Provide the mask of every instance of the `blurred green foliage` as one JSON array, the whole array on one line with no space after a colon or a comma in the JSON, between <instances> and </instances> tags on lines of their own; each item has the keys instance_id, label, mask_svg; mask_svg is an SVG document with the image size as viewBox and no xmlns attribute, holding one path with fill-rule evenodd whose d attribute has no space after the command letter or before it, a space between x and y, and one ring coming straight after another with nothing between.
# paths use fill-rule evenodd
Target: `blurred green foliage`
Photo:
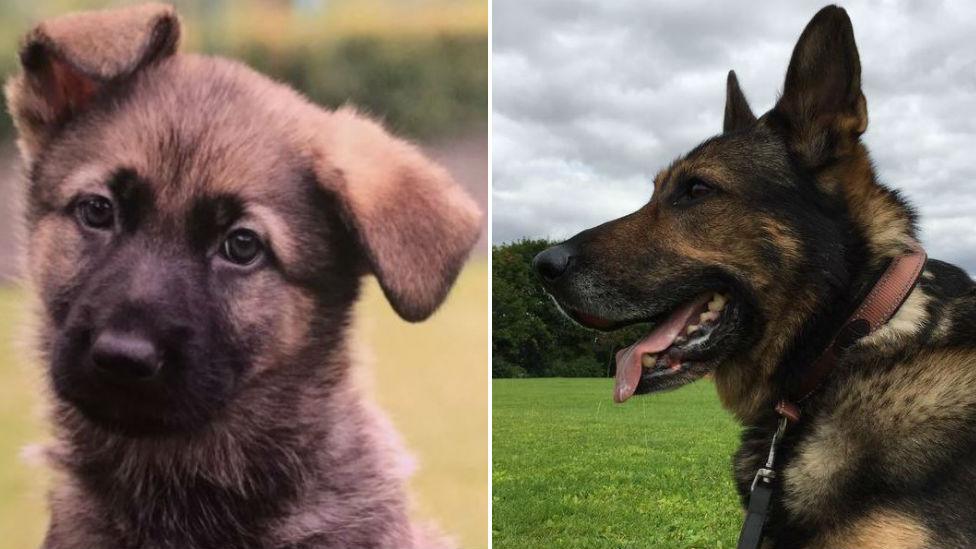
<instances>
[{"instance_id":1,"label":"blurred green foliage","mask_svg":"<svg viewBox=\"0 0 976 549\"><path fill-rule=\"evenodd\" d=\"M183 50L233 57L276 79L289 83L318 103L332 108L349 102L380 118L398 134L422 139L448 136L474 128L487 128L488 109L488 62L487 3L483 0L237 0L175 1L184 22ZM18 70L17 51L20 38L39 20L72 10L109 7L134 2L102 0L6 0L0 4L0 73L5 77ZM3 104L4 115L0 119L0 140L12 137L12 124Z\"/></svg>"},{"instance_id":2,"label":"blurred green foliage","mask_svg":"<svg viewBox=\"0 0 976 549\"><path fill-rule=\"evenodd\" d=\"M271 51L260 43L251 43L229 56L243 60L256 69L291 84L320 104L334 107L350 102L373 115L381 117L395 132L422 138L448 134L458 130L486 124L488 103L487 40L485 36L457 35L440 35L430 37L409 39L366 36L343 39L330 48L299 46L284 53Z\"/></svg>"}]
</instances>

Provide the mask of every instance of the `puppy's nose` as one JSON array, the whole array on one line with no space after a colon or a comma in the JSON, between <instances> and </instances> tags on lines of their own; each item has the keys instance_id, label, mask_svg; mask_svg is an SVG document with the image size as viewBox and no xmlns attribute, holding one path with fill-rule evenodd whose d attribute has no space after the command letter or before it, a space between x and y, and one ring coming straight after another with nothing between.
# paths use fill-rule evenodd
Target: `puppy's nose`
<instances>
[{"instance_id":1,"label":"puppy's nose","mask_svg":"<svg viewBox=\"0 0 976 549\"><path fill-rule=\"evenodd\" d=\"M116 376L122 379L132 379L137 380L150 378L156 374L161 366L159 353L156 346L150 339L139 333L110 330L105 330L98 335L91 349L91 357L96 367L105 374Z\"/></svg>"},{"instance_id":2,"label":"puppy's nose","mask_svg":"<svg viewBox=\"0 0 976 549\"><path fill-rule=\"evenodd\" d=\"M561 244L549 248L536 255L532 262L532 266L537 273L547 281L554 281L564 274L571 262L573 255L569 246L565 244Z\"/></svg>"}]
</instances>

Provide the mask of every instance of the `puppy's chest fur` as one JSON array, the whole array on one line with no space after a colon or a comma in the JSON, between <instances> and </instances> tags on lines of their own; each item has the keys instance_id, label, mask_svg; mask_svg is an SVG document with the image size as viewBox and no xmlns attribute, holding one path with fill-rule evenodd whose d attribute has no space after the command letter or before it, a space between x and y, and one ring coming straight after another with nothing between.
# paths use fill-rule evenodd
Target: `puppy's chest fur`
<instances>
[{"instance_id":1,"label":"puppy's chest fur","mask_svg":"<svg viewBox=\"0 0 976 549\"><path fill-rule=\"evenodd\" d=\"M811 404L801 423L790 428L778 453L779 483L768 527L775 547L866 547L860 535L876 539L879 547L927 547L950 543L974 543L976 534L976 506L962 487L976 479L976 469L968 459L976 449L976 315L972 283L936 262L930 267L916 292L890 324L901 327L901 334L879 333L844 361ZM744 503L756 471L766 459L776 419L773 413L744 432L742 444L734 458L735 480ZM965 516L949 529L937 526L939 516Z\"/></svg>"},{"instance_id":2,"label":"puppy's chest fur","mask_svg":"<svg viewBox=\"0 0 976 549\"><path fill-rule=\"evenodd\" d=\"M410 544L410 532L403 528L404 507L391 505L369 507L364 501L354 501L362 495L324 492L318 495L325 503L335 505L325 517L305 508L301 518L295 512L295 500L269 499L250 497L202 482L190 489L168 485L157 486L156 492L142 500L133 500L116 493L93 497L92 493L76 487L63 487L55 493L55 518L59 523L49 533L45 548L68 549L91 547L110 547L120 549L164 549L218 547L225 548L296 548L385 547L392 543ZM361 514L343 512L340 507L347 504ZM316 498L308 498L307 502L315 504Z\"/></svg>"},{"instance_id":3,"label":"puppy's chest fur","mask_svg":"<svg viewBox=\"0 0 976 549\"><path fill-rule=\"evenodd\" d=\"M238 472L240 485L222 485L204 474L170 471L150 466L139 472L136 479L118 473L115 464L86 464L78 474L78 481L88 495L88 504L101 509L103 517L109 517L105 530L128 547L155 547L165 540L161 547L176 547L247 546L256 544L266 536L270 521L285 512L287 503L295 501L301 491L302 471L273 448L250 447L244 450L252 454L243 464L245 470ZM220 463L209 463L201 467L222 467Z\"/></svg>"},{"instance_id":4,"label":"puppy's chest fur","mask_svg":"<svg viewBox=\"0 0 976 549\"><path fill-rule=\"evenodd\" d=\"M45 549L76 549L98 547L124 549L253 548L412 547L414 542L401 487L403 474L390 459L389 449L374 435L386 429L384 419L369 407L347 402L342 423L318 421L311 429L307 418L292 421L302 427L292 430L282 427L263 436L217 444L208 449L195 449L182 456L155 449L119 446L94 454L89 451L67 453L61 466L66 476L52 494L52 522ZM323 409L322 417L329 417L331 412ZM72 461L83 455L85 461Z\"/></svg>"},{"instance_id":5,"label":"puppy's chest fur","mask_svg":"<svg viewBox=\"0 0 976 549\"><path fill-rule=\"evenodd\" d=\"M203 479L189 479L164 481L153 479L141 498L130 492L106 486L105 479L92 476L81 486L55 490L55 525L49 537L47 547L55 548L111 544L119 548L159 549L181 547L233 547L264 546L261 541L268 535L268 520L282 511L280 499L257 500L213 484ZM295 488L282 486L286 490Z\"/></svg>"}]
</instances>

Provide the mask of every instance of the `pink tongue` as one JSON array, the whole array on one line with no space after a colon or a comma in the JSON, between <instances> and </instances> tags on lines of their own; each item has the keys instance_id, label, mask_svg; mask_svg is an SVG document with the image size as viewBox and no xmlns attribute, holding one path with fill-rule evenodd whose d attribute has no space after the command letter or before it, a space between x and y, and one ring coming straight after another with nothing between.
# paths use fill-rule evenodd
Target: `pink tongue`
<instances>
[{"instance_id":1,"label":"pink tongue","mask_svg":"<svg viewBox=\"0 0 976 549\"><path fill-rule=\"evenodd\" d=\"M633 395L640 381L642 369L641 364L641 356L647 353L656 354L670 347L676 338L685 328L690 317L699 311L708 300L710 295L704 295L674 311L669 317L657 326L646 336L629 347L622 349L616 353L616 370L614 400L618 403L622 403Z\"/></svg>"}]
</instances>

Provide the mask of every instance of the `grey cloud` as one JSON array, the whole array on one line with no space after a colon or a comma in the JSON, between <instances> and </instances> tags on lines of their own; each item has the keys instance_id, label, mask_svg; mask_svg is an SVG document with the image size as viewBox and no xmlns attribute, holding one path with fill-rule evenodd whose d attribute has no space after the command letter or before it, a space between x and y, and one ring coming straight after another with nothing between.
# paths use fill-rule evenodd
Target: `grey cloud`
<instances>
[{"instance_id":1,"label":"grey cloud","mask_svg":"<svg viewBox=\"0 0 976 549\"><path fill-rule=\"evenodd\" d=\"M493 241L498 243L526 236L560 238L638 208L647 198L654 173L682 153L720 130L726 70L734 68L756 113L764 112L775 102L795 39L822 2L784 2L718 3L706 1L651 3L641 0L591 2L580 0L495 0L493 11ZM969 44L976 24L976 6L960 2L856 2L844 4L853 20L862 61L864 85L871 121L865 139L873 153L881 180L903 191L920 211L923 240L933 256L953 261L976 273L976 159L976 49Z\"/></svg>"}]
</instances>

